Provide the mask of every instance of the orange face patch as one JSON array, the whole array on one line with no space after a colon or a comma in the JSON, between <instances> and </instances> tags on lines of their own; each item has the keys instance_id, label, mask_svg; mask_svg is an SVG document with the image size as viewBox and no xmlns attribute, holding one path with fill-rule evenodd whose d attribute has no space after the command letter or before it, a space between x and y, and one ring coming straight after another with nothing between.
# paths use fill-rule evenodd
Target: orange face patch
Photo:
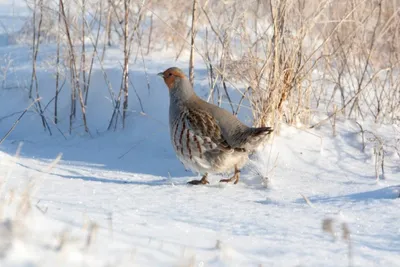
<instances>
[{"instance_id":1,"label":"orange face patch","mask_svg":"<svg viewBox=\"0 0 400 267\"><path fill-rule=\"evenodd\" d=\"M164 71L162 75L166 84L170 90L174 87L175 80L177 77L181 78L185 78L185 75L179 68L173 67Z\"/></svg>"}]
</instances>

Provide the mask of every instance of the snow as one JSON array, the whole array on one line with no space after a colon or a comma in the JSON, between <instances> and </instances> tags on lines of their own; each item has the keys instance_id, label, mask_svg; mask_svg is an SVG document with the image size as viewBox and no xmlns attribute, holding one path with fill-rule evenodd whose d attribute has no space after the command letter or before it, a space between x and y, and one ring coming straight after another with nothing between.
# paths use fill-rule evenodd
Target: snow
<instances>
[{"instance_id":1,"label":"snow","mask_svg":"<svg viewBox=\"0 0 400 267\"><path fill-rule=\"evenodd\" d=\"M322 221L327 218L349 222L354 251L355 266L396 266L399 259L398 195L400 191L398 170L395 165L387 167L387 178L377 184L373 175L373 166L360 158L366 158L358 149L350 146L341 138L325 138L323 154L316 136L287 127L264 152L279 153L276 167L268 188L263 187L261 179L248 170L244 173L242 182L237 185L219 185L219 176L211 176L211 185L195 187L184 184L193 176L188 173L183 176L178 175L160 176L149 171L135 172L134 167L114 168L105 162L117 161L115 157L82 142L79 147L69 147L75 141L65 142L56 149L71 155L80 151L89 151L93 154L102 154L104 164L94 163L89 160L63 160L47 173L42 171L49 165L50 159L22 153L22 158L17 159L9 155L16 145L10 142L1 148L9 153L1 152L1 176L5 178L7 171L12 170L6 187L23 191L30 177L39 189L32 199L33 209L24 221L23 232L30 232L15 236L12 250L4 260L5 266L24 266L30 262L44 267L56 264L84 264L92 266L127 266L133 264L139 266L186 266L190 264L209 266L328 266L342 266L347 264L347 244L339 240L335 241L322 231ZM95 240L89 248L85 249L88 222L94 222L98 227ZM55 249L58 245L54 235L58 235L67 232L66 247L60 252ZM151 162L141 162L145 165L163 165L168 162L161 156L154 156ZM21 151L39 150L36 144L25 143ZM310 198L312 208L307 204L300 194ZM153 144L150 140L144 142L149 146ZM50 150L42 146L41 151ZM169 166L163 166L166 173ZM46 210L45 215L39 210Z\"/></svg>"},{"instance_id":2,"label":"snow","mask_svg":"<svg viewBox=\"0 0 400 267\"><path fill-rule=\"evenodd\" d=\"M400 158L395 149L400 131L397 125L380 125L364 121L363 127L378 134L388 144L385 153L385 175L377 180L375 174L374 142L368 140L364 152L359 127L352 120L338 120L334 137L329 122L317 129L305 130L283 124L279 134L257 154L243 171L239 185L219 184L222 175L210 175L210 186L189 186L185 183L197 175L186 171L177 159L170 144L168 124L168 91L156 74L173 65L186 69L187 61L174 62L174 55L164 51L145 58L147 74L141 61L132 62L130 68L131 78L142 101L145 114L141 113L140 106L134 94L130 93L130 108L126 130L106 131L112 110L111 100L99 65L95 65L88 103L88 121L92 136L85 135L78 121L72 135L68 135L69 89L67 82L60 96L60 118L59 128L65 137L51 124L53 136L43 131L39 115L32 111L28 112L0 148L0 266L341 266L349 266L349 242L351 246L351 261L354 266L398 266L400 259L400 197ZM5 87L0 89L0 137L4 136L20 113L4 117L28 107L27 90L30 79L30 50L24 46L0 46L0 59L12 59ZM49 66L55 46L43 46L39 54L38 76L43 104L54 96L54 79ZM119 48L111 48L105 60L105 68L114 90L118 89L121 77L120 64L122 57ZM207 96L207 75L202 61L196 63L196 90L201 97ZM243 108L240 116L246 123L251 124L249 111ZM332 221L332 233L323 230L323 223L326 219ZM350 239L343 239L343 225L347 225L350 232ZM51 117L53 108L50 104L45 116ZM63 156L59 162L52 164L60 152ZM15 155L21 141L21 155ZM29 211L20 204L28 203Z\"/></svg>"}]
</instances>

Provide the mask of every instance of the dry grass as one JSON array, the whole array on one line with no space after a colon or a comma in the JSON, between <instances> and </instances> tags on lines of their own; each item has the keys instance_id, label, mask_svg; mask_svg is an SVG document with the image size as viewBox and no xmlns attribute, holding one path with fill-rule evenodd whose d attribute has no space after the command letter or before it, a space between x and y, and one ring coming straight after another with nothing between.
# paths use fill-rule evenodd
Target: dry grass
<instances>
[{"instance_id":1,"label":"dry grass","mask_svg":"<svg viewBox=\"0 0 400 267\"><path fill-rule=\"evenodd\" d=\"M200 4L202 12L199 16L198 30L206 34L203 47L197 50L209 68L212 91L223 87L224 82L228 82L242 94L249 98L254 118L254 124L259 126L276 124L283 120L290 124L300 124L310 125L315 109L323 106L329 117L340 115L360 119L371 117L378 122L398 122L400 116L397 104L400 98L399 59L400 45L398 35L400 31L399 10L399 3L387 0L371 1L287 1L255 1L251 4L242 2L213 2L205 1ZM180 17L176 20L165 22L173 26L176 21L183 21ZM183 6L176 12L188 11L188 7ZM188 27L184 30L177 27L177 32L187 32ZM236 88L234 84L242 84L244 89Z\"/></svg>"},{"instance_id":2,"label":"dry grass","mask_svg":"<svg viewBox=\"0 0 400 267\"><path fill-rule=\"evenodd\" d=\"M96 238L99 227L94 221L88 221L83 229L73 229L67 224L56 221L47 214L48 208L38 201L38 190L46 184L46 177L56 166L61 159L60 155L40 171L26 171L26 183L18 183L17 187L11 184L8 178L13 175L22 175L19 173L12 173L17 171L15 167L19 160L20 146L15 156L4 156L0 162L0 167L9 170L6 179L0 179L0 264L12 264L18 262L18 264L27 264L31 266L68 266L76 260L77 253L82 255L81 263L90 265L93 259L93 255L97 250L90 251L91 247L98 244ZM109 262L105 261L102 266L108 266ZM19 254L24 255L23 257L19 256L15 258ZM32 259L33 252L36 254Z\"/></svg>"},{"instance_id":3,"label":"dry grass","mask_svg":"<svg viewBox=\"0 0 400 267\"><path fill-rule=\"evenodd\" d=\"M378 122L400 123L400 77L399 73L400 51L400 5L399 1L383 0L367 1L363 0L345 1L319 0L217 1L204 0L195 2L179 0L169 1L123 0L66 0L60 1L30 0L26 2L33 10L32 14L42 19L40 25L27 24L18 37L20 42L31 40L34 35L33 49L44 42L57 42L69 54L56 56L54 77L60 77L60 66L65 67L70 74L71 101L70 132L77 117L77 103L78 99L85 131L89 131L85 116L93 60L101 66L109 45L119 45L124 55L124 61L121 65L121 86L119 95L114 93L105 74L105 84L109 89L113 105L110 124L116 127L118 120L124 125L128 112L127 98L133 84L129 79L128 60L143 54L151 55L154 50L173 49L178 59L184 50L195 52L195 56L203 59L209 71L210 83L210 101L221 104L226 98L234 114L238 113L246 98L249 102L256 126L274 125L278 132L280 122L305 127L318 125L331 120L333 128L338 117L362 119L371 118ZM233 102L230 89L234 89L241 97L240 101ZM57 97L55 103L55 124L57 120ZM197 3L197 8L193 9L193 3ZM56 93L59 86L55 82ZM195 21L195 28L190 26Z\"/></svg>"},{"instance_id":4,"label":"dry grass","mask_svg":"<svg viewBox=\"0 0 400 267\"><path fill-rule=\"evenodd\" d=\"M334 241L339 240L341 239L343 242L347 243L348 261L348 265L349 267L353 266L353 250L352 243L351 232L349 228L348 223L340 219L339 217L335 218L327 217L322 222L322 228L323 232L331 236Z\"/></svg>"}]
</instances>

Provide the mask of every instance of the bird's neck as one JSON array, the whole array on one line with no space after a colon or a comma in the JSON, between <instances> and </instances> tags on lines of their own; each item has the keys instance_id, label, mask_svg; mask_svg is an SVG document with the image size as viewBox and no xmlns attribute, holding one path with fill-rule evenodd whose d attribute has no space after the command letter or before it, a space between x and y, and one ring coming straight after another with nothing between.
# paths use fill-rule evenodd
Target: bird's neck
<instances>
[{"instance_id":1,"label":"bird's neck","mask_svg":"<svg viewBox=\"0 0 400 267\"><path fill-rule=\"evenodd\" d=\"M173 101L180 101L185 102L192 98L195 94L195 93L191 84L189 80L187 79L178 79L180 80L176 80L174 87L170 89L170 100Z\"/></svg>"}]
</instances>

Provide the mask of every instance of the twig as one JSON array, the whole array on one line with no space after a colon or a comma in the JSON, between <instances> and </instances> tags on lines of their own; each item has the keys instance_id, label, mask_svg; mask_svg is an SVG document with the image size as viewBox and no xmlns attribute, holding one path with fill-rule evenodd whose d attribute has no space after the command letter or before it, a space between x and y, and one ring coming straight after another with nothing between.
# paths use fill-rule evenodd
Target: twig
<instances>
[{"instance_id":1,"label":"twig","mask_svg":"<svg viewBox=\"0 0 400 267\"><path fill-rule=\"evenodd\" d=\"M364 134L365 132L363 128L360 123L359 124L356 120L356 124L360 127L362 139L362 152L366 151L365 150L366 145L365 142L365 134Z\"/></svg>"},{"instance_id":2,"label":"twig","mask_svg":"<svg viewBox=\"0 0 400 267\"><path fill-rule=\"evenodd\" d=\"M196 31L196 14L197 4L197 0L193 0L192 15L191 35L191 47L190 51L189 68L189 78L190 82L192 85L193 87L194 79L194 46Z\"/></svg>"},{"instance_id":3,"label":"twig","mask_svg":"<svg viewBox=\"0 0 400 267\"><path fill-rule=\"evenodd\" d=\"M59 64L60 62L60 35L61 15L61 5L59 4L58 18L57 25L57 41L56 60L56 82L55 95L54 100L55 98L54 109L54 123L57 124L58 122L58 98L59 92L61 89L59 88L60 68ZM45 110L47 107L46 105Z\"/></svg>"},{"instance_id":4,"label":"twig","mask_svg":"<svg viewBox=\"0 0 400 267\"><path fill-rule=\"evenodd\" d=\"M235 114L235 111L233 106L232 101L229 95L226 85L224 78L222 76L222 82L225 93L227 97L232 110L232 114L236 115Z\"/></svg>"},{"instance_id":5,"label":"twig","mask_svg":"<svg viewBox=\"0 0 400 267\"><path fill-rule=\"evenodd\" d=\"M129 79L129 81L131 85L134 90L136 96L139 102L139 104L141 108L141 112L144 113L145 113L143 106L142 101L136 89L133 84L131 79Z\"/></svg>"},{"instance_id":6,"label":"twig","mask_svg":"<svg viewBox=\"0 0 400 267\"><path fill-rule=\"evenodd\" d=\"M0 146L4 141L10 134L15 128L25 114L36 102L40 101L40 98L38 98L34 100L22 113L14 123L7 133L6 133L0 141Z\"/></svg>"},{"instance_id":7,"label":"twig","mask_svg":"<svg viewBox=\"0 0 400 267\"><path fill-rule=\"evenodd\" d=\"M300 193L300 194L305 201L310 207L315 208L315 207L309 199L309 198L304 195Z\"/></svg>"}]
</instances>

